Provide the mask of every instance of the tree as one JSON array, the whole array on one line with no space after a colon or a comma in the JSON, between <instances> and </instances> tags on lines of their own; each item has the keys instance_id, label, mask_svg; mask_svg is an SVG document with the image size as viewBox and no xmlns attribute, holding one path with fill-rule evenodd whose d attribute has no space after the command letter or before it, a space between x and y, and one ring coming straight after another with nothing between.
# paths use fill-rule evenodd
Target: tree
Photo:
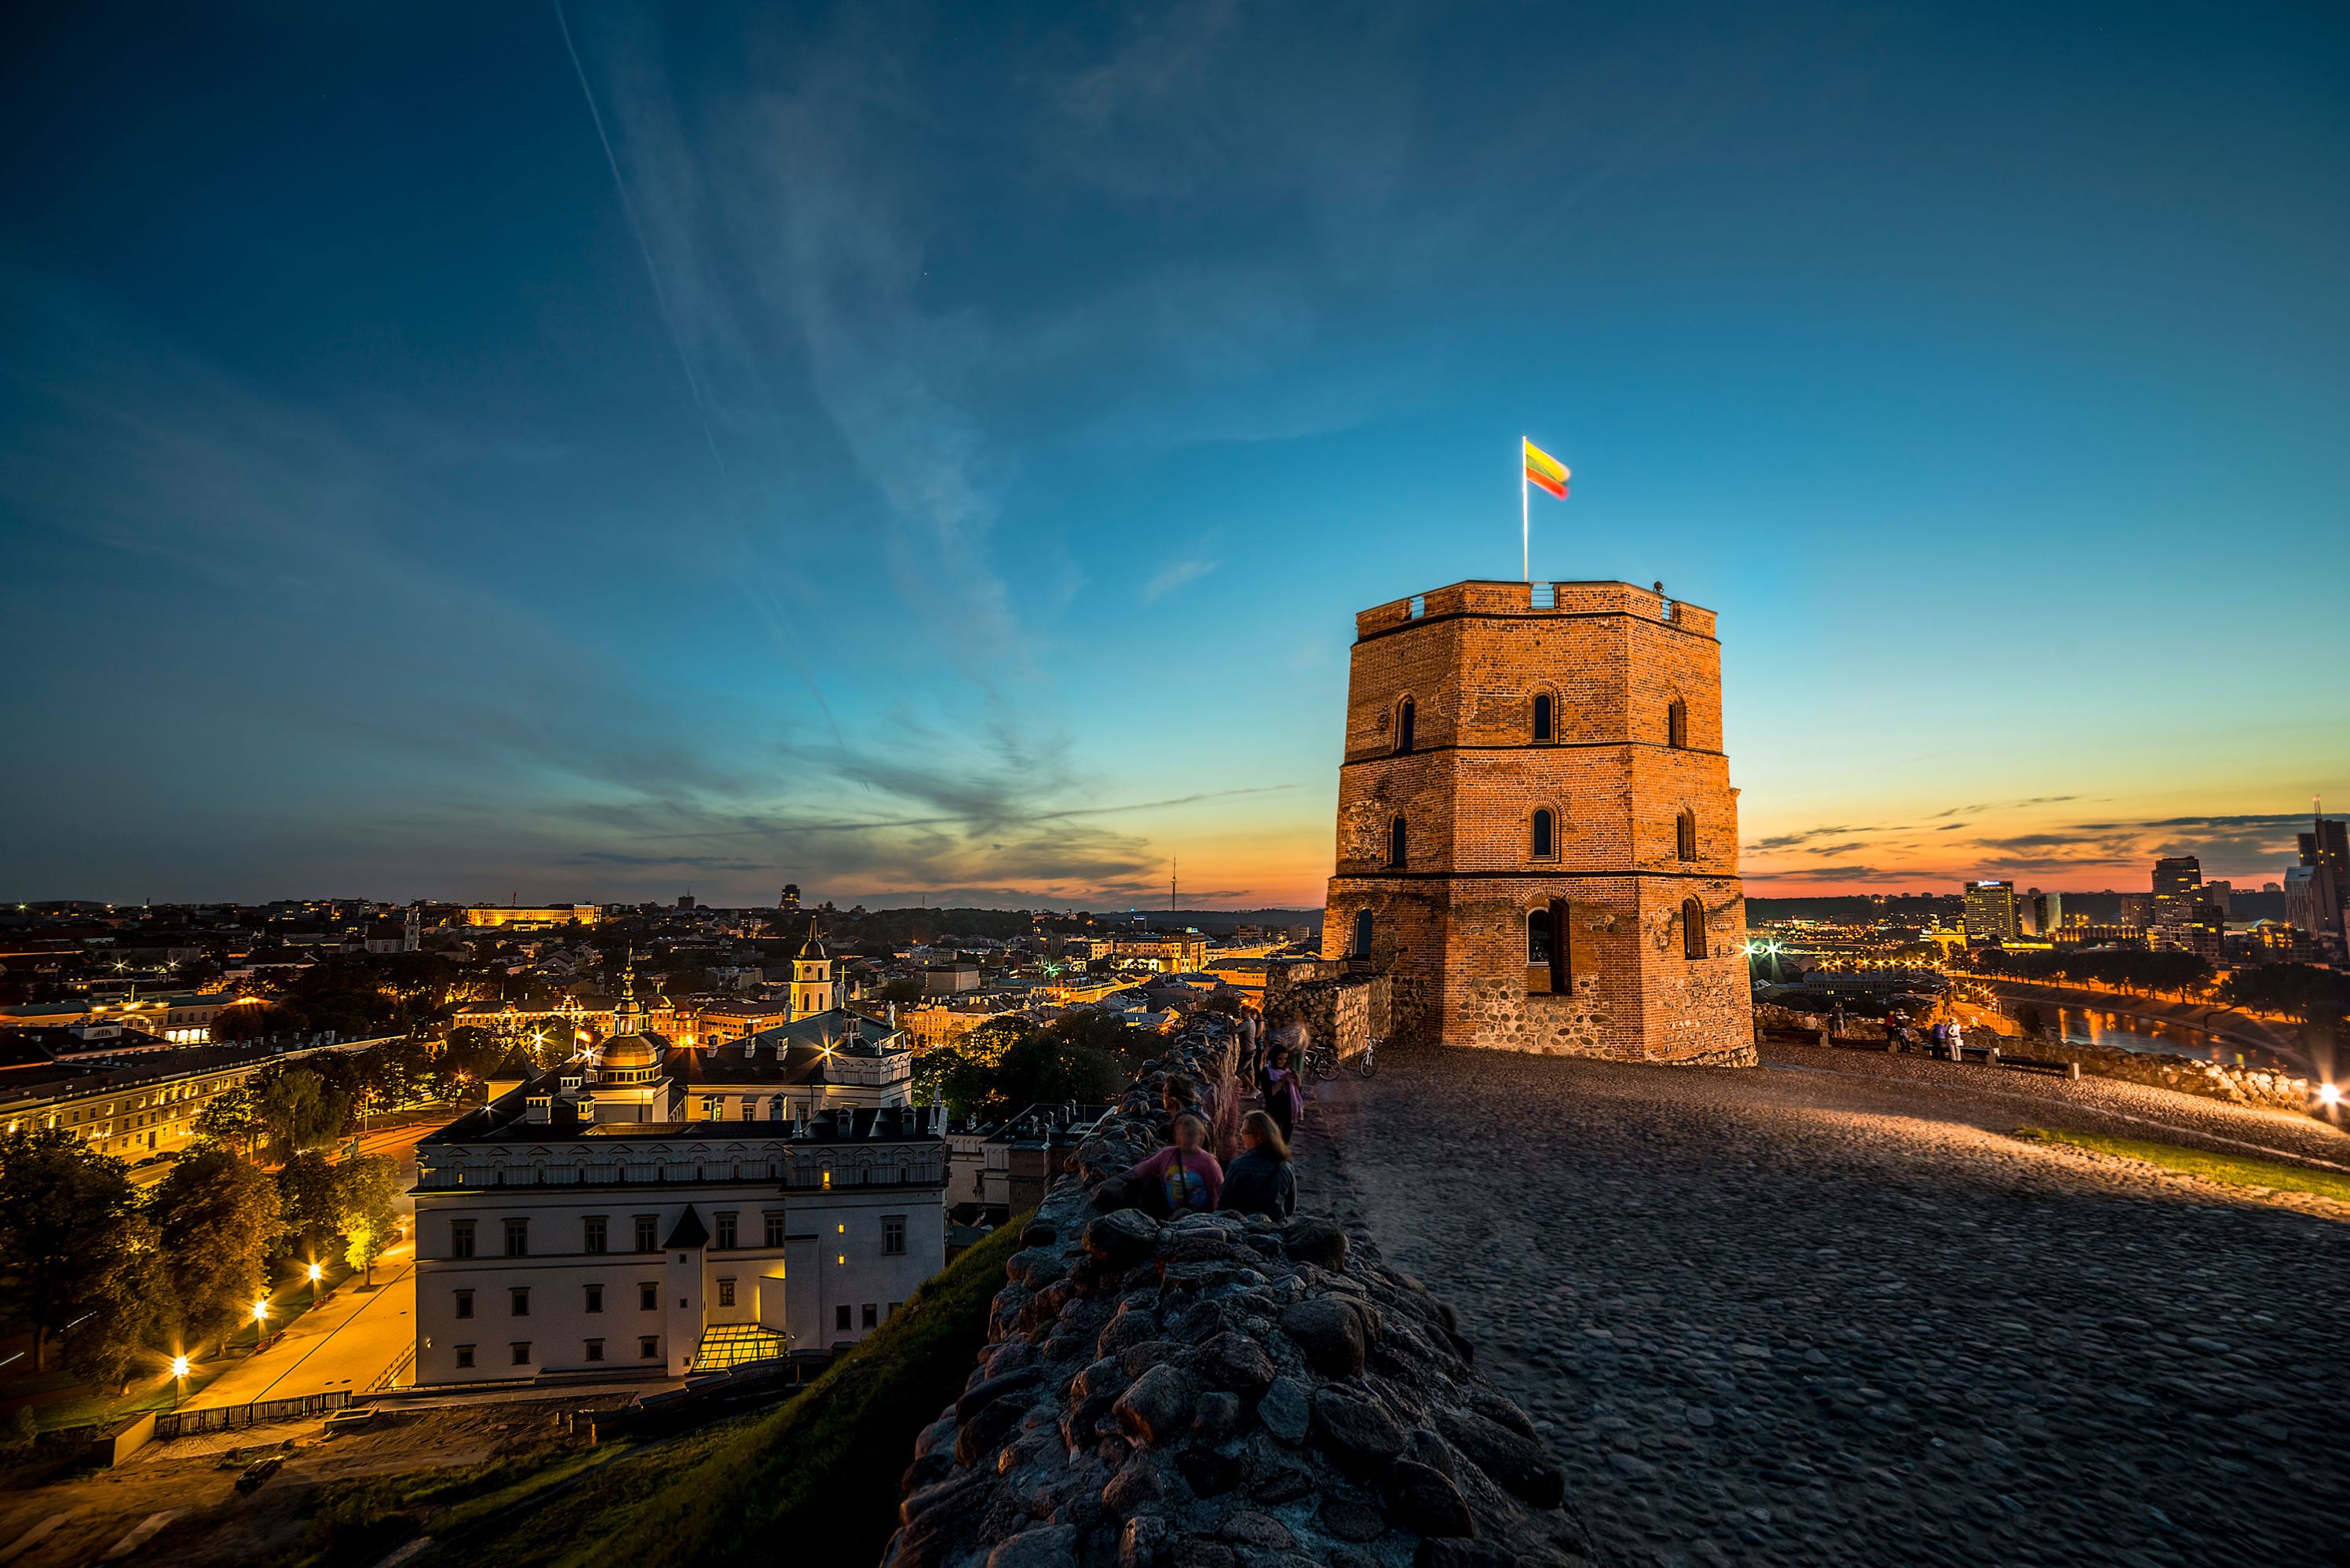
<instances>
[{"instance_id":1,"label":"tree","mask_svg":"<svg viewBox=\"0 0 2350 1568\"><path fill-rule=\"evenodd\" d=\"M168 1286L155 1242L155 1230L143 1215L132 1214L122 1221L120 1264L109 1272L92 1298L89 1312L63 1335L63 1358L76 1375L95 1385L113 1384L125 1390L133 1369L155 1357L162 1348L167 1327Z\"/></svg>"},{"instance_id":2,"label":"tree","mask_svg":"<svg viewBox=\"0 0 2350 1568\"><path fill-rule=\"evenodd\" d=\"M271 1178L223 1147L201 1148L184 1158L156 1186L147 1210L156 1229L164 1275L183 1336L190 1342L222 1334L244 1316L255 1292L265 1281L268 1252L283 1224L277 1188Z\"/></svg>"},{"instance_id":3,"label":"tree","mask_svg":"<svg viewBox=\"0 0 2350 1568\"><path fill-rule=\"evenodd\" d=\"M81 1137L61 1128L0 1136L0 1295L11 1315L34 1328L34 1370L46 1370L50 1335L77 1318L102 1306L139 1241L130 1222L135 1212L133 1194L122 1161L96 1153Z\"/></svg>"},{"instance_id":4,"label":"tree","mask_svg":"<svg viewBox=\"0 0 2350 1568\"><path fill-rule=\"evenodd\" d=\"M892 979L884 982L875 990L874 998L880 1002L913 1003L920 1001L923 993L922 982L919 978L908 976Z\"/></svg>"},{"instance_id":5,"label":"tree","mask_svg":"<svg viewBox=\"0 0 2350 1568\"><path fill-rule=\"evenodd\" d=\"M367 1281L372 1283L372 1265L390 1244L398 1226L393 1199L400 1183L398 1164L387 1157L369 1156L354 1158L337 1168L342 1227L348 1239L346 1259L353 1269L365 1271Z\"/></svg>"},{"instance_id":6,"label":"tree","mask_svg":"<svg viewBox=\"0 0 2350 1568\"><path fill-rule=\"evenodd\" d=\"M258 1097L250 1083L242 1083L212 1097L194 1118L192 1130L197 1146L218 1145L240 1155L246 1153L262 1132Z\"/></svg>"},{"instance_id":7,"label":"tree","mask_svg":"<svg viewBox=\"0 0 2350 1568\"><path fill-rule=\"evenodd\" d=\"M215 1015L211 1030L211 1037L214 1043L236 1043L260 1039L288 1030L289 1021L282 1009L265 1002L242 1000L221 1008Z\"/></svg>"},{"instance_id":8,"label":"tree","mask_svg":"<svg viewBox=\"0 0 2350 1568\"><path fill-rule=\"evenodd\" d=\"M340 1168L317 1151L301 1151L289 1158L276 1176L286 1236L295 1253L312 1262L333 1249L343 1232L343 1182Z\"/></svg>"},{"instance_id":9,"label":"tree","mask_svg":"<svg viewBox=\"0 0 2350 1568\"><path fill-rule=\"evenodd\" d=\"M265 1074L258 1092L258 1115L273 1155L283 1160L297 1150L330 1142L341 1133L348 1115L349 1096L330 1087L320 1075L303 1066Z\"/></svg>"}]
</instances>

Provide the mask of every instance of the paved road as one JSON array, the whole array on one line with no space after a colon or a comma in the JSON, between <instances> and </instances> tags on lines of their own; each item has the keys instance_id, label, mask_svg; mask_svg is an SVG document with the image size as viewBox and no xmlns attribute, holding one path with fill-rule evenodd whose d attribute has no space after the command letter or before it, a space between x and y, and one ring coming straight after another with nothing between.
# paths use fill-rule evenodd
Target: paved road
<instances>
[{"instance_id":1,"label":"paved road","mask_svg":"<svg viewBox=\"0 0 2350 1568\"><path fill-rule=\"evenodd\" d=\"M2140 1137L2170 1111L2199 1137L2223 1137L2350 1159L2350 1142L2329 1129L2122 1085L2068 1085L1916 1060L1791 1048L1760 1072L1690 1071L1466 1052L1392 1052L1370 1085L1343 1078L1307 1130L1303 1175L1357 1209L1390 1262L1417 1273L1456 1302L1486 1361L1546 1423L1599 1544L1618 1563L2291 1563L2346 1562L2350 1390L2334 1320L2350 1293L2350 1222L2143 1177L2132 1167L2022 1144L2005 1134L2021 1122L2109 1128Z\"/></svg>"},{"instance_id":2,"label":"paved road","mask_svg":"<svg viewBox=\"0 0 2350 1568\"><path fill-rule=\"evenodd\" d=\"M234 1359L219 1376L186 1402L187 1408L226 1407L261 1399L280 1398L334 1391L363 1392L412 1344L415 1329L412 1245L402 1242L377 1261L375 1290L362 1290L355 1281L347 1282L317 1310L295 1319L267 1350L258 1355Z\"/></svg>"}]
</instances>

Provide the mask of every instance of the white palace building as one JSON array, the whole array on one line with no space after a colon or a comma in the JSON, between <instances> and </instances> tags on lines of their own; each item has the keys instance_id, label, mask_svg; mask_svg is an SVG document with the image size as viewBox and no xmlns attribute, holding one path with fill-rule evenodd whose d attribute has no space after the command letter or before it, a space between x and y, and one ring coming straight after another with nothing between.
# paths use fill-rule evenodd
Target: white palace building
<instances>
[{"instance_id":1,"label":"white palace building","mask_svg":"<svg viewBox=\"0 0 2350 1568\"><path fill-rule=\"evenodd\" d=\"M688 1049L647 1030L629 971L613 1033L591 1056L492 1080L490 1102L419 1143L416 1382L442 1386L639 1372L666 1379L793 1352L826 1351L861 1340L944 1263L945 1111L910 1105L910 1054L900 1031L837 1007L830 957L813 929L795 958L790 1023L723 1045Z\"/></svg>"}]
</instances>

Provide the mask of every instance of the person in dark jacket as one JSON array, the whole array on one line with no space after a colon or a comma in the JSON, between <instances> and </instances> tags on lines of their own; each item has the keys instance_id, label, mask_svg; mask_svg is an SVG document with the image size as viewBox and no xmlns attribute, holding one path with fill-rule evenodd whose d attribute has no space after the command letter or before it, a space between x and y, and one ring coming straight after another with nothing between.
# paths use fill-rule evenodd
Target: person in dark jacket
<instances>
[{"instance_id":1,"label":"person in dark jacket","mask_svg":"<svg viewBox=\"0 0 2350 1568\"><path fill-rule=\"evenodd\" d=\"M1223 1173L1220 1207L1239 1213L1259 1213L1285 1221L1295 1210L1295 1181L1287 1144L1274 1118L1262 1110L1249 1112L1241 1129L1244 1148Z\"/></svg>"},{"instance_id":2,"label":"person in dark jacket","mask_svg":"<svg viewBox=\"0 0 2350 1568\"><path fill-rule=\"evenodd\" d=\"M1292 1064L1291 1049L1287 1044L1276 1040L1270 1047L1267 1064L1260 1075L1261 1102L1285 1140L1294 1139L1296 1122L1302 1113L1304 1101L1303 1085Z\"/></svg>"}]
</instances>

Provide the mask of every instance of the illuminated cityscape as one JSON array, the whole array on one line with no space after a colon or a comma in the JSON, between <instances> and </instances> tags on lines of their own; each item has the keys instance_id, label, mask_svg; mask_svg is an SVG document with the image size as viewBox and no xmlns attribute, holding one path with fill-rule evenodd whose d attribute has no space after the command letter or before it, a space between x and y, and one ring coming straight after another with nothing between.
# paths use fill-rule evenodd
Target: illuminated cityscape
<instances>
[{"instance_id":1,"label":"illuminated cityscape","mask_svg":"<svg viewBox=\"0 0 2350 1568\"><path fill-rule=\"evenodd\" d=\"M485 1568L548 1563L1020 1568L1541 1568L2339 1562L2350 1510L2350 1380L2325 1307L2350 1286L2350 618L2325 610L2349 570L2350 11L1812 1L1713 7L605 4L294 7L226 5L23 8L0 52L0 1568Z\"/></svg>"}]
</instances>

